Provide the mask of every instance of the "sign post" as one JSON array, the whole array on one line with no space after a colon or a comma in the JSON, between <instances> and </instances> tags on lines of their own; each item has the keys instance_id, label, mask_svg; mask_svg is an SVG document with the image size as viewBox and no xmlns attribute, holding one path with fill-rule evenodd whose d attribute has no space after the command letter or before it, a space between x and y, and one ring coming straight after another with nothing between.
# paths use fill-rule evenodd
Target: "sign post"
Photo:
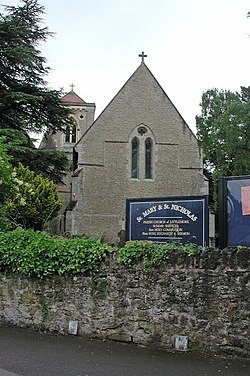
<instances>
[{"instance_id":1,"label":"sign post","mask_svg":"<svg viewBox=\"0 0 250 376\"><path fill-rule=\"evenodd\" d=\"M159 243L165 243L173 241L178 241L183 244L188 243L194 243L203 246L208 245L208 196L188 196L186 197L148 198L140 199L127 199L126 206L126 240L140 240L151 241Z\"/></svg>"}]
</instances>

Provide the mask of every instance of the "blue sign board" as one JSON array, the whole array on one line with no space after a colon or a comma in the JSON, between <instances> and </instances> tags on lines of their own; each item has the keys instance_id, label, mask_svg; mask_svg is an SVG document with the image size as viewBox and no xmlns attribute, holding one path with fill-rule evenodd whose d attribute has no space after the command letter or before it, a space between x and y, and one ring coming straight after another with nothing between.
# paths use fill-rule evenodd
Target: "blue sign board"
<instances>
[{"instance_id":1,"label":"blue sign board","mask_svg":"<svg viewBox=\"0 0 250 376\"><path fill-rule=\"evenodd\" d=\"M164 243L174 241L178 241L183 244L188 243L194 243L203 246L208 245L208 205L207 196L189 196L187 197L176 197L147 199L128 199L126 211L126 240L143 240Z\"/></svg>"},{"instance_id":2,"label":"blue sign board","mask_svg":"<svg viewBox=\"0 0 250 376\"><path fill-rule=\"evenodd\" d=\"M250 176L238 176L236 177L224 177L219 179L219 237L220 247L224 248L227 246L238 246L238 245L250 247Z\"/></svg>"}]
</instances>

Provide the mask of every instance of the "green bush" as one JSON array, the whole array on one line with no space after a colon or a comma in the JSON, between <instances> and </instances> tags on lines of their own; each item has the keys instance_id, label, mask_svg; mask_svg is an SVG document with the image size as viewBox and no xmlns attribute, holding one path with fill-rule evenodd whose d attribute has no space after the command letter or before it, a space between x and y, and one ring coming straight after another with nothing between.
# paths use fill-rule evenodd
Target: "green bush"
<instances>
[{"instance_id":1,"label":"green bush","mask_svg":"<svg viewBox=\"0 0 250 376\"><path fill-rule=\"evenodd\" d=\"M151 265L151 266L159 264L163 262L169 258L170 253L176 250L183 252L189 255L189 256L193 255L203 248L193 243L188 243L183 245L177 242L165 243L163 244L146 241L130 241L125 244L125 246L119 249L119 259L124 263L129 265L138 261L143 261L147 265Z\"/></svg>"},{"instance_id":2,"label":"green bush","mask_svg":"<svg viewBox=\"0 0 250 376\"><path fill-rule=\"evenodd\" d=\"M68 239L54 237L44 232L29 230L17 229L13 231L0 232L0 270L2 270L19 273L28 276L35 276L41 278L57 274L61 275L65 273L73 274L77 274L89 271L97 271L101 262L109 252L114 252L114 248L106 244L94 239L83 237L75 237ZM142 261L146 267L151 267L156 266L168 259L171 252L176 250L181 251L190 256L201 250L201 247L191 243L183 245L176 242L163 244L159 244L151 242L137 241L126 242L125 246L118 250L119 261L127 265L135 264Z\"/></svg>"},{"instance_id":3,"label":"green bush","mask_svg":"<svg viewBox=\"0 0 250 376\"><path fill-rule=\"evenodd\" d=\"M25 230L17 229L17 230L6 232L0 232L0 269L15 272L28 276L36 276L40 278L55 274L61 275L65 273L69 273L73 274L82 273L89 270L97 270L105 255L112 251L112 247L90 238L82 238L60 239L53 237L46 233L42 232L36 232L32 230Z\"/></svg>"},{"instance_id":4,"label":"green bush","mask_svg":"<svg viewBox=\"0 0 250 376\"><path fill-rule=\"evenodd\" d=\"M46 179L41 176L36 174L20 164L14 169L13 178L16 188L16 193L14 198L8 202L7 209L8 216L15 225L38 230L43 230L46 224L57 215L62 205L56 186L53 182Z\"/></svg>"}]
</instances>

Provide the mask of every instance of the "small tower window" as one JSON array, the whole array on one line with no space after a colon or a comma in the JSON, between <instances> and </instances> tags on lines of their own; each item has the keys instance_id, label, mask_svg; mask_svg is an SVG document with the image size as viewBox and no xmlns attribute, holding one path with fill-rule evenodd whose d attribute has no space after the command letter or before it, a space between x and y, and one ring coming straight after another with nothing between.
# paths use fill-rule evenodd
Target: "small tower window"
<instances>
[{"instance_id":1,"label":"small tower window","mask_svg":"<svg viewBox=\"0 0 250 376\"><path fill-rule=\"evenodd\" d=\"M76 125L73 125L72 129L71 127L71 142L74 143L76 142Z\"/></svg>"},{"instance_id":2,"label":"small tower window","mask_svg":"<svg viewBox=\"0 0 250 376\"><path fill-rule=\"evenodd\" d=\"M72 126L67 125L66 129L65 140L66 143L75 143L76 141L76 126L75 124Z\"/></svg>"},{"instance_id":3,"label":"small tower window","mask_svg":"<svg viewBox=\"0 0 250 376\"><path fill-rule=\"evenodd\" d=\"M66 130L65 141L66 143L70 142L70 127L71 126L67 125Z\"/></svg>"},{"instance_id":4,"label":"small tower window","mask_svg":"<svg viewBox=\"0 0 250 376\"><path fill-rule=\"evenodd\" d=\"M133 178L138 179L139 177L139 143L137 138L136 137L132 139L132 145L131 164L131 178Z\"/></svg>"},{"instance_id":5,"label":"small tower window","mask_svg":"<svg viewBox=\"0 0 250 376\"><path fill-rule=\"evenodd\" d=\"M145 179L152 179L152 142L150 138L147 138L145 142Z\"/></svg>"}]
</instances>

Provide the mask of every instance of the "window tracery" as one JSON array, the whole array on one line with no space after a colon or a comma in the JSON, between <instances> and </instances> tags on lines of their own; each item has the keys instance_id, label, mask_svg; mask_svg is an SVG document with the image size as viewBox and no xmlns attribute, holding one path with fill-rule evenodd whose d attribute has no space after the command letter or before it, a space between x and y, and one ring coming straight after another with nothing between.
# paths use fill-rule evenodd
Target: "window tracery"
<instances>
[{"instance_id":1,"label":"window tracery","mask_svg":"<svg viewBox=\"0 0 250 376\"><path fill-rule=\"evenodd\" d=\"M152 133L150 129L144 125L140 125L134 129L130 137L130 179L147 180L152 180L154 175L154 138Z\"/></svg>"},{"instance_id":2,"label":"window tracery","mask_svg":"<svg viewBox=\"0 0 250 376\"><path fill-rule=\"evenodd\" d=\"M75 122L74 123L74 124L70 126L71 125L67 125L65 135L65 142L68 143L76 143L76 140L77 130Z\"/></svg>"}]
</instances>

